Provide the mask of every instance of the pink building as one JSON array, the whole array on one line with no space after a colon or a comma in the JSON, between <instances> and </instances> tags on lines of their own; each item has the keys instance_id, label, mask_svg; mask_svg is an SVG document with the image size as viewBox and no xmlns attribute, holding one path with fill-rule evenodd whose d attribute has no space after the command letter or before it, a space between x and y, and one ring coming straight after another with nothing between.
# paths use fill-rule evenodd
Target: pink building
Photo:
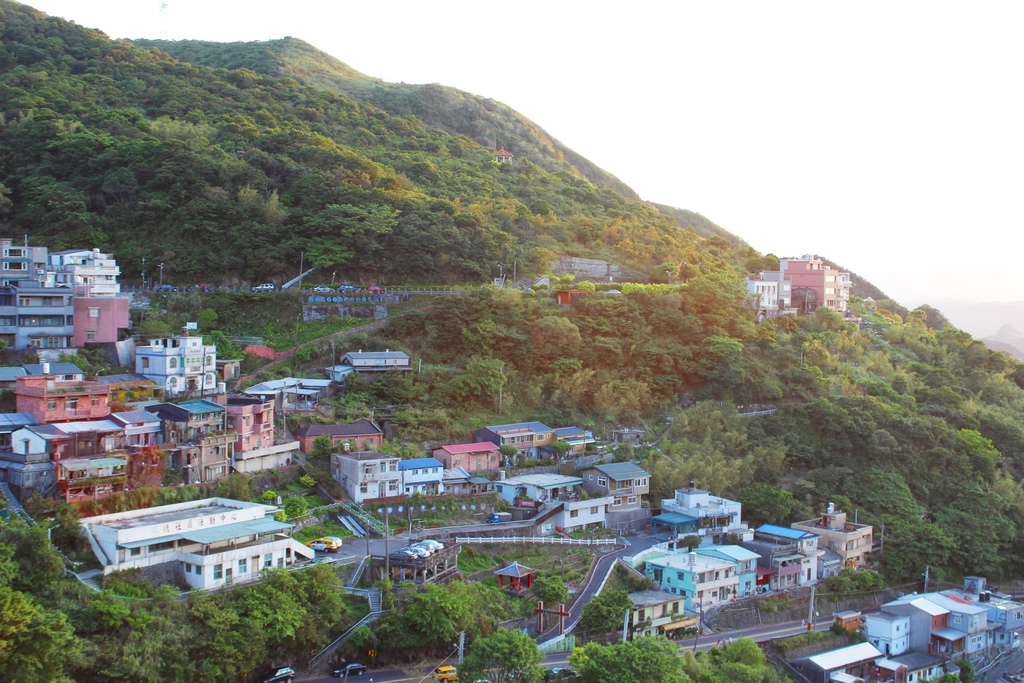
<instances>
[{"instance_id":1,"label":"pink building","mask_svg":"<svg viewBox=\"0 0 1024 683\"><path fill-rule=\"evenodd\" d=\"M16 411L30 414L41 424L46 424L85 420L95 420L108 417L111 411L108 403L109 389L105 384L93 381L85 381L80 374L49 374L48 364L44 364L46 374L17 377L15 389Z\"/></svg>"},{"instance_id":2,"label":"pink building","mask_svg":"<svg viewBox=\"0 0 1024 683\"><path fill-rule=\"evenodd\" d=\"M806 255L799 259L780 259L780 270L783 275L783 279L791 283L791 305L801 313L811 313L820 305L843 314L848 310L848 300L852 285L849 273L838 271L824 264L822 260L812 255Z\"/></svg>"},{"instance_id":3,"label":"pink building","mask_svg":"<svg viewBox=\"0 0 1024 683\"><path fill-rule=\"evenodd\" d=\"M500 463L500 454L498 445L488 442L478 442L478 443L446 445L433 449L432 455L444 465L445 469L461 468L470 473L480 472L499 469Z\"/></svg>"},{"instance_id":4,"label":"pink building","mask_svg":"<svg viewBox=\"0 0 1024 683\"><path fill-rule=\"evenodd\" d=\"M130 328L128 298L109 296L76 296L74 300L74 334L73 343L75 347L82 347L88 342L119 342L119 330Z\"/></svg>"},{"instance_id":5,"label":"pink building","mask_svg":"<svg viewBox=\"0 0 1024 683\"><path fill-rule=\"evenodd\" d=\"M271 398L265 400L259 397L241 396L227 396L227 429L237 431L237 440L235 446L235 453L242 453L274 445L274 402Z\"/></svg>"}]
</instances>

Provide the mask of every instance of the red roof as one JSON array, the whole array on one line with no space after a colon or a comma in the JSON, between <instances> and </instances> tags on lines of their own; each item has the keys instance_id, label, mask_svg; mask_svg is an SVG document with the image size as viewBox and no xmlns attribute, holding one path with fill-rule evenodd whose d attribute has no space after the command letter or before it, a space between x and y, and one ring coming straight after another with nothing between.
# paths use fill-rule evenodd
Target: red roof
<instances>
[{"instance_id":1,"label":"red roof","mask_svg":"<svg viewBox=\"0 0 1024 683\"><path fill-rule=\"evenodd\" d=\"M490 442L477 442L466 444L453 444L437 447L452 454L467 453L482 451L499 450L498 446Z\"/></svg>"},{"instance_id":2,"label":"red roof","mask_svg":"<svg viewBox=\"0 0 1024 683\"><path fill-rule=\"evenodd\" d=\"M505 150L504 146L495 153L495 156L505 156L514 158L514 155L506 150Z\"/></svg>"}]
</instances>

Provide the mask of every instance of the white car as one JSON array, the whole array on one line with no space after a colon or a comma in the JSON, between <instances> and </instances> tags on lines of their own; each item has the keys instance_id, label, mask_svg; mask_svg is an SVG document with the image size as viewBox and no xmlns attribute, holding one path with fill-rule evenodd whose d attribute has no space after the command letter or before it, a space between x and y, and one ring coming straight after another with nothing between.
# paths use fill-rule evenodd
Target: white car
<instances>
[{"instance_id":1,"label":"white car","mask_svg":"<svg viewBox=\"0 0 1024 683\"><path fill-rule=\"evenodd\" d=\"M314 293L332 293L334 290L330 287L322 285L311 288Z\"/></svg>"},{"instance_id":2,"label":"white car","mask_svg":"<svg viewBox=\"0 0 1024 683\"><path fill-rule=\"evenodd\" d=\"M445 545L433 539L424 539L413 545L415 545L428 548L434 552L444 549Z\"/></svg>"},{"instance_id":3,"label":"white car","mask_svg":"<svg viewBox=\"0 0 1024 683\"><path fill-rule=\"evenodd\" d=\"M253 288L253 292L264 292L275 291L276 289L275 285L271 283L263 283Z\"/></svg>"}]
</instances>

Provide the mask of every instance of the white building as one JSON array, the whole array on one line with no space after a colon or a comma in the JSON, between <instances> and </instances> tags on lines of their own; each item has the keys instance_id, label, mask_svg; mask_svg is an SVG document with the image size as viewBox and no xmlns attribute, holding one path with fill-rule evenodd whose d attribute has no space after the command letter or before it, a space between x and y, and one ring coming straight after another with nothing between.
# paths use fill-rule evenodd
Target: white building
<instances>
[{"instance_id":1,"label":"white building","mask_svg":"<svg viewBox=\"0 0 1024 683\"><path fill-rule=\"evenodd\" d=\"M444 468L442 463L436 459L431 457L399 461L398 468L402 475L402 484L405 495L421 494L426 495L438 495L444 493L443 472Z\"/></svg>"},{"instance_id":2,"label":"white building","mask_svg":"<svg viewBox=\"0 0 1024 683\"><path fill-rule=\"evenodd\" d=\"M703 544L721 544L724 534L738 534L743 541L752 538L752 532L741 518L742 506L740 502L713 495L707 491L696 488L692 480L688 488L675 490L675 498L661 500L663 514L653 518L654 523L659 523L659 517L665 518L665 524L675 527L681 535L695 534L700 536ZM673 513L684 518L670 518Z\"/></svg>"},{"instance_id":3,"label":"white building","mask_svg":"<svg viewBox=\"0 0 1024 683\"><path fill-rule=\"evenodd\" d=\"M409 357L405 352L387 350L383 352L366 352L360 351L346 353L341 360L341 364L350 366L355 372L371 374L393 370L407 371L411 370Z\"/></svg>"},{"instance_id":4,"label":"white building","mask_svg":"<svg viewBox=\"0 0 1024 683\"><path fill-rule=\"evenodd\" d=\"M74 288L84 288L86 296L116 296L120 294L120 285L118 281L120 270L112 254L101 253L99 249L75 249L49 253L47 279L52 278L54 285L64 285Z\"/></svg>"},{"instance_id":5,"label":"white building","mask_svg":"<svg viewBox=\"0 0 1024 683\"><path fill-rule=\"evenodd\" d=\"M193 337L185 335L153 339L147 345L136 347L136 372L155 382L170 397L177 397L185 395L201 395L223 393L218 387L216 361L216 347L212 345L204 345L202 337Z\"/></svg>"},{"instance_id":6,"label":"white building","mask_svg":"<svg viewBox=\"0 0 1024 683\"><path fill-rule=\"evenodd\" d=\"M595 526L606 527L606 516L613 501L613 496L606 496L574 501L564 501L558 504L562 507L549 521L541 524L541 533L546 534L555 531L562 531L569 532L586 527Z\"/></svg>"},{"instance_id":7,"label":"white building","mask_svg":"<svg viewBox=\"0 0 1024 683\"><path fill-rule=\"evenodd\" d=\"M255 580L262 570L286 566L302 558L311 559L315 553L286 534L293 525L275 521L270 515L278 510L271 506L221 498L212 498L195 501L86 518L80 521L93 551L103 567L104 574L129 569L141 569L145 572L160 572L164 578L182 578L191 588L212 589L229 583Z\"/></svg>"},{"instance_id":8,"label":"white building","mask_svg":"<svg viewBox=\"0 0 1024 683\"><path fill-rule=\"evenodd\" d=\"M910 650L910 616L884 611L865 614L865 634L868 641L887 657L901 655Z\"/></svg>"},{"instance_id":9,"label":"white building","mask_svg":"<svg viewBox=\"0 0 1024 683\"><path fill-rule=\"evenodd\" d=\"M382 498L401 495L402 474L399 470L400 458L373 451L334 453L331 457L331 470L334 477L345 490L349 498L358 504L368 499Z\"/></svg>"}]
</instances>

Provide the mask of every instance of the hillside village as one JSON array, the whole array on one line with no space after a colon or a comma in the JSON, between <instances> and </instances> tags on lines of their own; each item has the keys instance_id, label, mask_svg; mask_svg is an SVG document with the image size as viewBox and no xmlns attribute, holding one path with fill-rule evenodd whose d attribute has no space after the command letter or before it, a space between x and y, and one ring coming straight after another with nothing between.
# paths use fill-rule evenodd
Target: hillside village
<instances>
[{"instance_id":1,"label":"hillside village","mask_svg":"<svg viewBox=\"0 0 1024 683\"><path fill-rule=\"evenodd\" d=\"M857 523L832 503L816 517L788 524L747 524L742 504L691 483L667 499L651 500L651 474L635 462L611 459L615 444L643 445L651 437L632 427L612 430L610 443L574 425L550 426L538 421L487 425L476 430L462 443L442 443L415 458L382 453L385 431L369 417L342 423L317 422L289 430L283 414L316 414L319 402L344 390L348 378L415 372L405 351L349 350L320 377L288 377L239 387L239 361L218 359L217 348L187 325L179 334L145 339L127 336L129 299L121 294L115 259L96 250L69 250L50 255L43 247L17 247L7 238L2 245L5 278L10 313L4 338L12 351L35 351L40 362L0 368L4 389L12 394L14 411L1 415L0 486L13 506L57 499L83 510L82 529L101 569L85 573L89 578L133 570L152 580L206 591L259 579L264 570L315 563L319 546L291 538L297 527L277 504L212 497L182 503L96 514L107 500L145 487L214 485L233 476L304 467L311 455L329 453L327 468L339 497L320 486L325 516L338 509L343 536L394 535L378 518L385 508L399 518L432 499L469 501L477 523L420 530L418 537L454 542L456 537L584 538L595 530L611 530L622 536L644 535L655 542L618 562L650 584L631 593L630 636L683 634L711 627L705 617L730 604L815 585L848 572L871 568L881 540L871 525ZM880 613L837 615L837 621L863 631L868 641L791 661L810 680L926 680L956 669L958 657L978 663L1017 646L1024 606L984 589L985 579L971 576L965 590L909 596L884 605ZM850 277L810 257L780 260L780 270L760 272L746 281L758 319L808 314L821 306L849 316ZM367 577L427 585L456 578L459 552L418 555L405 549L386 554L366 552ZM134 373L88 376L70 360L79 346L130 360ZM534 570L522 566L513 573L510 588L517 593L530 587ZM594 289L555 289L556 299L564 305ZM773 411L752 405L747 414Z\"/></svg>"}]
</instances>

